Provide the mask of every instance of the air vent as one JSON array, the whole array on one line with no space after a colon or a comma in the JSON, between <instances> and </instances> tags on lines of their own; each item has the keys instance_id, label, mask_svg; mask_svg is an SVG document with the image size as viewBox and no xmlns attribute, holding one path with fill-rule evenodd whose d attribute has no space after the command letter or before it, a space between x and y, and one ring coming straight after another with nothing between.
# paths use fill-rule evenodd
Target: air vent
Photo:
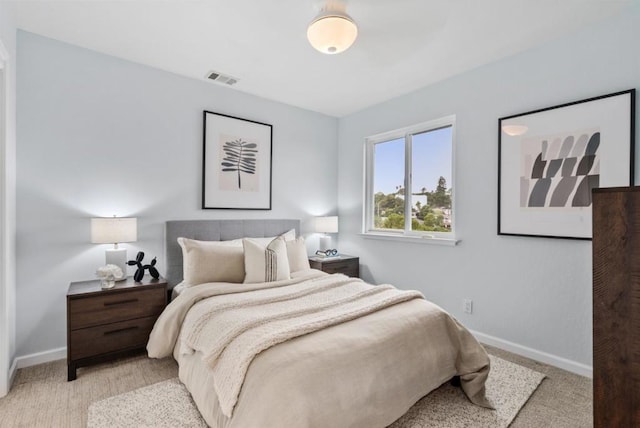
<instances>
[{"instance_id":1,"label":"air vent","mask_svg":"<svg viewBox=\"0 0 640 428\"><path fill-rule=\"evenodd\" d=\"M213 81L229 85L233 85L237 83L238 79L232 77L227 75L225 75L215 71L213 71L207 74L207 78Z\"/></svg>"}]
</instances>

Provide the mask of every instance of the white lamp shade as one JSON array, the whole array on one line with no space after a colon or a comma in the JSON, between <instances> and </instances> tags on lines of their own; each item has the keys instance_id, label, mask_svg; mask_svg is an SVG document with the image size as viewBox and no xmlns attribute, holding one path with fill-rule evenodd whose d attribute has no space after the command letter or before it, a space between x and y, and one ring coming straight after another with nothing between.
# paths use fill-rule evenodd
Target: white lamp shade
<instances>
[{"instance_id":1,"label":"white lamp shade","mask_svg":"<svg viewBox=\"0 0 640 428\"><path fill-rule=\"evenodd\" d=\"M316 217L315 226L315 232L322 233L338 233L338 216L325 216L323 217Z\"/></svg>"},{"instance_id":2,"label":"white lamp shade","mask_svg":"<svg viewBox=\"0 0 640 428\"><path fill-rule=\"evenodd\" d=\"M121 218L114 217L110 218L91 218L91 242L99 244L112 244L128 242L135 242L137 239L137 218Z\"/></svg>"},{"instance_id":3,"label":"white lamp shade","mask_svg":"<svg viewBox=\"0 0 640 428\"><path fill-rule=\"evenodd\" d=\"M326 54L335 54L340 53L346 50L353 44L357 37L358 31L356 24L346 13L336 12L330 12L319 15L309 26L307 32L307 37L311 45L317 50Z\"/></svg>"}]
</instances>

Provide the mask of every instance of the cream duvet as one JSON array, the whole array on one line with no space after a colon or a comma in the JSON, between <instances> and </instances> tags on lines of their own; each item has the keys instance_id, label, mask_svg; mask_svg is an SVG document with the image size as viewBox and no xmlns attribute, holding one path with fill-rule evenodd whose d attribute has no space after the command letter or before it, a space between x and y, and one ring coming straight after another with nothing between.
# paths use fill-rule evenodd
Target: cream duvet
<instances>
[{"instance_id":1,"label":"cream duvet","mask_svg":"<svg viewBox=\"0 0 640 428\"><path fill-rule=\"evenodd\" d=\"M258 284L210 283L187 289L166 308L153 329L147 348L150 357L161 358L173 354L180 366L179 375L208 424L217 427L385 427L401 416L419 399L455 375L460 375L463 389L473 403L485 406L484 386L489 370L489 359L484 350L467 330L448 314L415 291L400 291L389 285L373 286L356 279L309 270L290 280Z\"/></svg>"}]
</instances>

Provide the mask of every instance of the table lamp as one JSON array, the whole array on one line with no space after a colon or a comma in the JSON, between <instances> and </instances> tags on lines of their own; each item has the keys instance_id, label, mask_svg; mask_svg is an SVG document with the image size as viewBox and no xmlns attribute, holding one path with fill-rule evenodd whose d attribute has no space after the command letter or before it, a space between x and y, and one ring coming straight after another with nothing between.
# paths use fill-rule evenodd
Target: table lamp
<instances>
[{"instance_id":1,"label":"table lamp","mask_svg":"<svg viewBox=\"0 0 640 428\"><path fill-rule=\"evenodd\" d=\"M117 244L129 242L135 242L137 239L137 218L119 218L115 216L111 218L91 218L91 242L98 244L114 244L113 249L107 249L105 254L106 264L112 264L121 268L123 275L121 278L116 278L117 282L126 279L127 275L127 253L125 248L119 248Z\"/></svg>"},{"instance_id":2,"label":"table lamp","mask_svg":"<svg viewBox=\"0 0 640 428\"><path fill-rule=\"evenodd\" d=\"M338 233L338 216L323 216L321 217L316 217L315 222L315 232L324 234L320 237L319 244L319 250L324 251L331 249L331 238L328 233Z\"/></svg>"}]
</instances>

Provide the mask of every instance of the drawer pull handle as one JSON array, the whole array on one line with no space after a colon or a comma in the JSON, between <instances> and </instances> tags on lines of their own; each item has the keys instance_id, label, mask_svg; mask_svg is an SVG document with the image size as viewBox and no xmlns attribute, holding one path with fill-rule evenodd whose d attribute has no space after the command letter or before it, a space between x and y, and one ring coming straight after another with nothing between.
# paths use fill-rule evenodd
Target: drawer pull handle
<instances>
[{"instance_id":1,"label":"drawer pull handle","mask_svg":"<svg viewBox=\"0 0 640 428\"><path fill-rule=\"evenodd\" d=\"M132 327L128 327L114 330L105 332L104 333L105 337L107 335L119 333L132 330L135 330L139 328L138 326L130 326Z\"/></svg>"},{"instance_id":2,"label":"drawer pull handle","mask_svg":"<svg viewBox=\"0 0 640 428\"><path fill-rule=\"evenodd\" d=\"M134 303L138 301L138 299L127 299L129 300L124 300L112 302L106 302L105 301L104 306L112 306L119 305L123 304Z\"/></svg>"}]
</instances>

